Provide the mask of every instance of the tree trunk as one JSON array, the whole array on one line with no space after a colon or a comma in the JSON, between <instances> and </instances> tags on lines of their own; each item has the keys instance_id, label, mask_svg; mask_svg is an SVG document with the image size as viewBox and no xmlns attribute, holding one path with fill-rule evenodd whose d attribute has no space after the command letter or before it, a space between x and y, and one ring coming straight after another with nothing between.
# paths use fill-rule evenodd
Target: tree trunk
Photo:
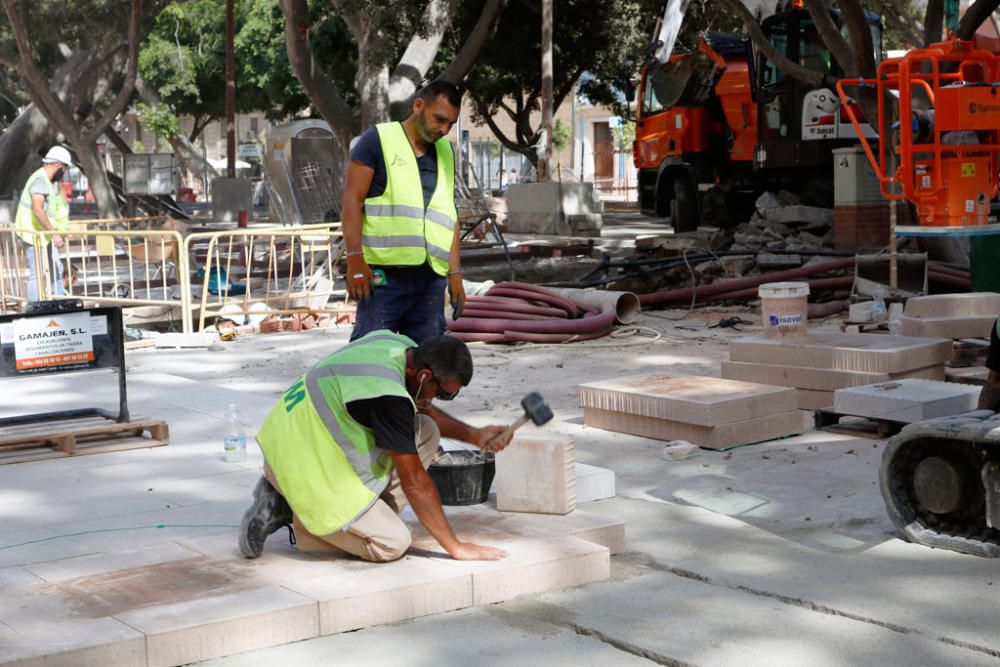
<instances>
[{"instance_id":1,"label":"tree trunk","mask_svg":"<svg viewBox=\"0 0 1000 667\"><path fill-rule=\"evenodd\" d=\"M208 121L195 118L191 139L183 133L166 140L176 156L181 167L182 173L189 170L199 179L205 179L206 173L211 180L220 176L219 172L207 162L202 153L193 143L195 138L207 127ZM136 89L143 101L152 107L161 107L162 102L157 91L141 78L136 79Z\"/></svg>"},{"instance_id":2,"label":"tree trunk","mask_svg":"<svg viewBox=\"0 0 1000 667\"><path fill-rule=\"evenodd\" d=\"M284 15L286 24L285 29L286 47L291 67L311 102L327 122L345 155L356 129L353 111L327 77L320 71L314 60L309 40L310 16L307 0L279 0L279 5Z\"/></svg>"},{"instance_id":3,"label":"tree trunk","mask_svg":"<svg viewBox=\"0 0 1000 667\"><path fill-rule=\"evenodd\" d=\"M94 195L97 202L99 214L101 218L119 217L118 201L108 179L104 162L97 149L97 143L85 143L75 146L77 160L87 176L90 188Z\"/></svg>"},{"instance_id":4,"label":"tree trunk","mask_svg":"<svg viewBox=\"0 0 1000 667\"><path fill-rule=\"evenodd\" d=\"M40 166L40 154L58 141L58 132L33 103L25 109L0 136L0 196L5 196L22 188L29 174ZM50 84L57 95L71 108L76 108L89 99L96 84L94 78L87 76L87 71L96 61L89 54L81 51L74 54L57 69Z\"/></svg>"},{"instance_id":5,"label":"tree trunk","mask_svg":"<svg viewBox=\"0 0 1000 667\"><path fill-rule=\"evenodd\" d=\"M189 171L199 179L203 179L207 176L209 180L220 177L219 172L206 161L198 147L188 140L186 136L181 134L167 141L178 159L183 164L183 168Z\"/></svg>"},{"instance_id":6,"label":"tree trunk","mask_svg":"<svg viewBox=\"0 0 1000 667\"><path fill-rule=\"evenodd\" d=\"M993 14L1000 5L1000 0L976 0L966 11L961 20L959 26L957 33L957 38L967 40L972 38L979 26Z\"/></svg>"},{"instance_id":7,"label":"tree trunk","mask_svg":"<svg viewBox=\"0 0 1000 667\"><path fill-rule=\"evenodd\" d=\"M925 14L923 40L925 46L941 41L944 16L944 0L928 0Z\"/></svg>"}]
</instances>

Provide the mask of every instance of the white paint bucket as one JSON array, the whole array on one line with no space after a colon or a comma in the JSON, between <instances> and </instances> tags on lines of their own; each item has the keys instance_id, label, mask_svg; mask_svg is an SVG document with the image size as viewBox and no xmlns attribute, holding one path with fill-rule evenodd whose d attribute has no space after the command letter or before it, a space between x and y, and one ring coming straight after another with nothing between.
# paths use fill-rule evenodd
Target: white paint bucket
<instances>
[{"instance_id":1,"label":"white paint bucket","mask_svg":"<svg viewBox=\"0 0 1000 667\"><path fill-rule=\"evenodd\" d=\"M807 307L809 291L809 284L800 282L778 282L762 284L758 288L758 294L761 300L761 312L765 335L772 337L795 335L804 335L807 330Z\"/></svg>"}]
</instances>

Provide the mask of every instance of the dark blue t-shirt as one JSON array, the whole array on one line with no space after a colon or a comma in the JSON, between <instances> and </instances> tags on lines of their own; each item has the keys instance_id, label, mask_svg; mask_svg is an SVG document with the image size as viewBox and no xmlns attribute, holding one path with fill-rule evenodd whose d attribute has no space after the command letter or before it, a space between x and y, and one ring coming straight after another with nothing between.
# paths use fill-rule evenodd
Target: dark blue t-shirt
<instances>
[{"instance_id":1,"label":"dark blue t-shirt","mask_svg":"<svg viewBox=\"0 0 1000 667\"><path fill-rule=\"evenodd\" d=\"M373 127L365 131L361 136L350 153L350 159L361 163L375 171L367 198L377 197L384 193L387 182L387 178L383 153L377 130ZM423 191L425 209L428 206L437 184L437 164L436 149L432 148L417 158L417 162Z\"/></svg>"}]
</instances>

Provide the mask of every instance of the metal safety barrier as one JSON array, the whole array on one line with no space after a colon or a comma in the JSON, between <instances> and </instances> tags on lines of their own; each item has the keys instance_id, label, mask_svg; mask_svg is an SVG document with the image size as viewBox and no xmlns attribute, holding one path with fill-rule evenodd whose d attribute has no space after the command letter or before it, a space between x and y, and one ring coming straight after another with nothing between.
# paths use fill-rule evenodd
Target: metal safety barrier
<instances>
[{"instance_id":1,"label":"metal safety barrier","mask_svg":"<svg viewBox=\"0 0 1000 667\"><path fill-rule=\"evenodd\" d=\"M343 290L335 290L336 279L335 266L342 256L342 236L339 223L325 223L292 228L242 228L223 231L191 234L184 240L188 255L197 259L199 264L197 290L198 330L202 330L220 316L231 318L234 311L248 316L276 315L302 313L333 313L345 311L344 305L327 306L332 297L344 294Z\"/></svg>"},{"instance_id":2,"label":"metal safety barrier","mask_svg":"<svg viewBox=\"0 0 1000 667\"><path fill-rule=\"evenodd\" d=\"M342 239L339 222L296 227L264 227L193 233L185 236L175 229L134 228L132 222L151 225L159 220L146 218L127 221L74 221L62 232L63 246L54 257L51 244L39 243L50 235L40 232L16 232L10 227L0 228L0 308L6 312L23 309L29 298L29 263L38 267L33 283L39 299L80 298L88 305L122 305L126 324L177 322L184 333L203 329L219 316L245 320L255 314L333 313L345 311L343 303L326 304L344 290L336 290L335 264L341 257ZM34 239L29 245L18 236Z\"/></svg>"}]
</instances>

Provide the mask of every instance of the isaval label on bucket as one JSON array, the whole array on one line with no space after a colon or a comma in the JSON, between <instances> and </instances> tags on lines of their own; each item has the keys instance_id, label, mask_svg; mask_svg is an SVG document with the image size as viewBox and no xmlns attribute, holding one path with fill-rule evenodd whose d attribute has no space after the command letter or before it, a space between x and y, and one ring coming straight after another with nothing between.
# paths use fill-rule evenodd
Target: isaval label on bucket
<instances>
[{"instance_id":1,"label":"isaval label on bucket","mask_svg":"<svg viewBox=\"0 0 1000 667\"><path fill-rule=\"evenodd\" d=\"M785 315L775 315L773 314L769 316L769 324L772 326L797 326L803 323L803 319L801 314Z\"/></svg>"}]
</instances>

